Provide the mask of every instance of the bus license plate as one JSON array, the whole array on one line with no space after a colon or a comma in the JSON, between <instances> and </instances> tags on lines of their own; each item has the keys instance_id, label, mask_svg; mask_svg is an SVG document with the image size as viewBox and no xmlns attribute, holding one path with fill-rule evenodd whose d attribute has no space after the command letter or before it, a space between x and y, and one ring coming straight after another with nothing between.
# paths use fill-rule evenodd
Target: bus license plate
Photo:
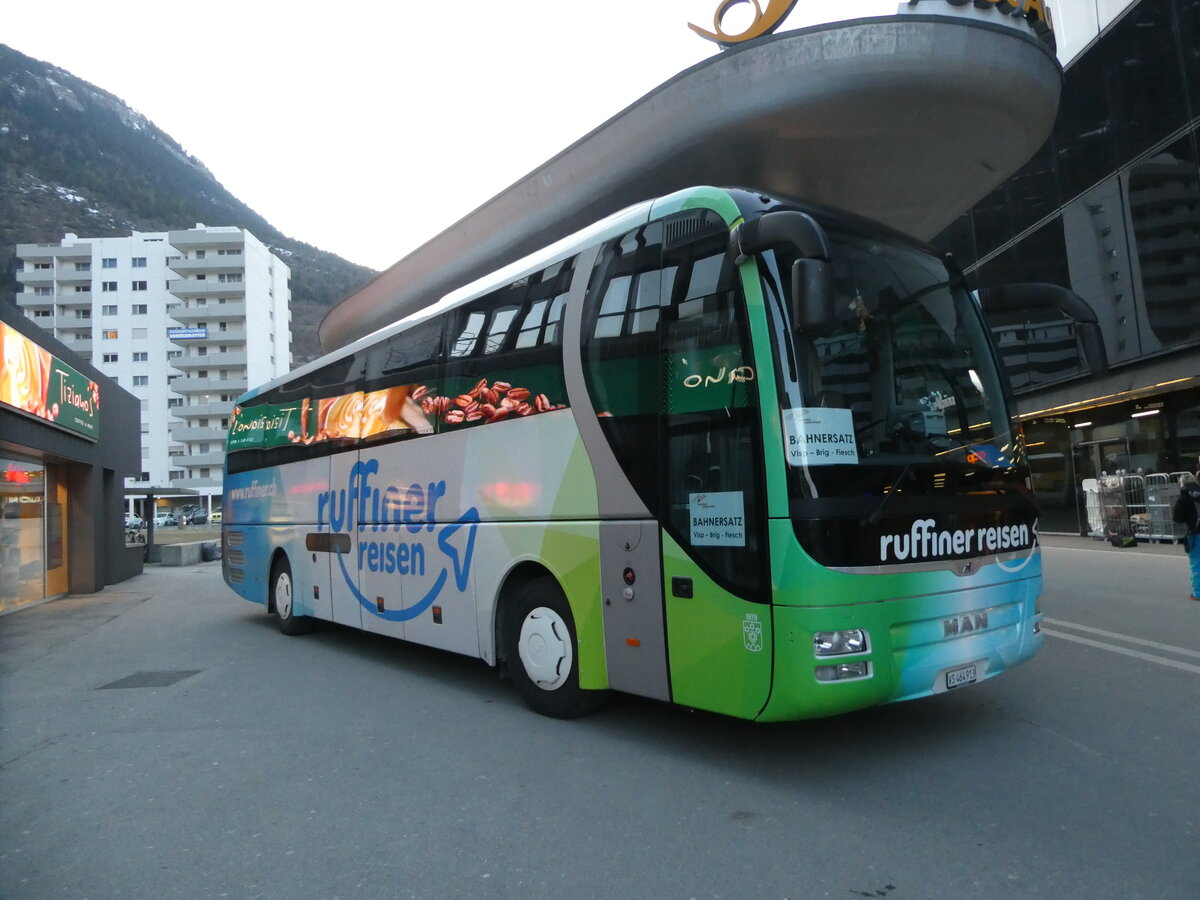
<instances>
[{"instance_id":1,"label":"bus license plate","mask_svg":"<svg viewBox=\"0 0 1200 900\"><path fill-rule=\"evenodd\" d=\"M946 688L949 690L976 682L977 677L977 672L976 665L973 664L945 672L945 676Z\"/></svg>"}]
</instances>

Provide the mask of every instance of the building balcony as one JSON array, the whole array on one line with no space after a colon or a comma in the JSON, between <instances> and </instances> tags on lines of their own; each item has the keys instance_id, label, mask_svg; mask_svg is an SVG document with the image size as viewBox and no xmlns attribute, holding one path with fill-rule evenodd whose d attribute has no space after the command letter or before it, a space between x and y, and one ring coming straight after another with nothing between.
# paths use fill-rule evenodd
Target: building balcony
<instances>
[{"instance_id":1,"label":"building balcony","mask_svg":"<svg viewBox=\"0 0 1200 900\"><path fill-rule=\"evenodd\" d=\"M198 427L176 426L170 429L171 441L194 442L201 441L218 442L223 445L227 437L227 429L220 427Z\"/></svg>"},{"instance_id":2,"label":"building balcony","mask_svg":"<svg viewBox=\"0 0 1200 900\"><path fill-rule=\"evenodd\" d=\"M244 297L245 291L245 282L224 282L208 279L200 281L179 279L168 281L168 292L182 299L191 298L205 298L222 296L231 297Z\"/></svg>"},{"instance_id":3,"label":"building balcony","mask_svg":"<svg viewBox=\"0 0 1200 900\"><path fill-rule=\"evenodd\" d=\"M243 352L216 352L203 355L186 355L171 360L171 365L177 369L183 371L199 369L210 369L214 367L237 367L244 368L247 363L247 354Z\"/></svg>"},{"instance_id":4,"label":"building balcony","mask_svg":"<svg viewBox=\"0 0 1200 900\"><path fill-rule=\"evenodd\" d=\"M224 417L231 416L235 404L231 401L225 402L215 402L199 404L188 406L172 407L172 414L186 422L197 418L208 417Z\"/></svg>"},{"instance_id":5,"label":"building balcony","mask_svg":"<svg viewBox=\"0 0 1200 900\"><path fill-rule=\"evenodd\" d=\"M189 329L196 334L203 330L204 336L179 336L173 337L168 332L168 339L180 347L207 347L210 352L216 352L217 347L231 345L229 352L237 352L246 343L247 335L244 327L240 325L234 326L227 325L224 331L219 330L215 323L210 321L205 325L195 324L176 326L171 326L185 329Z\"/></svg>"},{"instance_id":6,"label":"building balcony","mask_svg":"<svg viewBox=\"0 0 1200 900\"><path fill-rule=\"evenodd\" d=\"M58 305L65 307L85 307L89 308L92 306L93 294L91 291L80 292L72 291L70 292L61 292L55 295L54 300Z\"/></svg>"},{"instance_id":7,"label":"building balcony","mask_svg":"<svg viewBox=\"0 0 1200 900\"><path fill-rule=\"evenodd\" d=\"M202 230L192 230L175 230L168 232L168 240L171 245L182 252L186 252L191 249L243 249L246 243L246 238L241 230L228 231Z\"/></svg>"},{"instance_id":8,"label":"building balcony","mask_svg":"<svg viewBox=\"0 0 1200 900\"><path fill-rule=\"evenodd\" d=\"M246 377L225 379L213 378L183 377L174 379L170 384L170 389L176 393L184 395L218 395L223 393L228 394L239 395L249 389Z\"/></svg>"},{"instance_id":9,"label":"building balcony","mask_svg":"<svg viewBox=\"0 0 1200 900\"><path fill-rule=\"evenodd\" d=\"M59 250L63 249L60 244L20 244L16 245L15 257L27 261L44 261L53 260ZM90 249L87 257L90 258Z\"/></svg>"},{"instance_id":10,"label":"building balcony","mask_svg":"<svg viewBox=\"0 0 1200 900\"><path fill-rule=\"evenodd\" d=\"M39 244L20 244L16 246L15 257L30 262L42 262L56 260L60 262L91 262L92 246L89 242L66 246L55 244L37 243Z\"/></svg>"},{"instance_id":11,"label":"building balcony","mask_svg":"<svg viewBox=\"0 0 1200 900\"><path fill-rule=\"evenodd\" d=\"M202 259L190 258L177 258L168 265L171 270L181 275L186 275L200 273L235 272L244 271L246 259L244 255L235 255L213 256Z\"/></svg>"},{"instance_id":12,"label":"building balcony","mask_svg":"<svg viewBox=\"0 0 1200 900\"><path fill-rule=\"evenodd\" d=\"M32 311L28 307L25 311L25 316L28 320L42 329L49 332L53 332L57 329L66 327L70 324L66 318L53 315L45 316L38 316L32 315Z\"/></svg>"},{"instance_id":13,"label":"building balcony","mask_svg":"<svg viewBox=\"0 0 1200 900\"><path fill-rule=\"evenodd\" d=\"M224 465L225 455L223 445L220 450L173 458L172 464L176 467L182 467L193 470L200 467L214 467L219 470Z\"/></svg>"},{"instance_id":14,"label":"building balcony","mask_svg":"<svg viewBox=\"0 0 1200 900\"><path fill-rule=\"evenodd\" d=\"M201 478L197 477L193 478L176 479L171 482L173 487L184 489L195 490L202 496L213 495L219 498L222 492L222 472L218 470L217 477Z\"/></svg>"},{"instance_id":15,"label":"building balcony","mask_svg":"<svg viewBox=\"0 0 1200 900\"><path fill-rule=\"evenodd\" d=\"M33 285L41 285L53 283L55 279L55 273L53 269L39 269L27 268L15 273L19 283Z\"/></svg>"},{"instance_id":16,"label":"building balcony","mask_svg":"<svg viewBox=\"0 0 1200 900\"><path fill-rule=\"evenodd\" d=\"M93 346L93 341L90 339L75 339L68 334L59 334L55 336L66 345L71 350L77 353L91 353Z\"/></svg>"},{"instance_id":17,"label":"building balcony","mask_svg":"<svg viewBox=\"0 0 1200 900\"><path fill-rule=\"evenodd\" d=\"M198 321L206 321L210 322L221 319L244 319L246 312L246 306L243 301L223 303L207 303L202 306L186 306L179 304L169 308L169 313L173 319L182 323L192 323Z\"/></svg>"}]
</instances>

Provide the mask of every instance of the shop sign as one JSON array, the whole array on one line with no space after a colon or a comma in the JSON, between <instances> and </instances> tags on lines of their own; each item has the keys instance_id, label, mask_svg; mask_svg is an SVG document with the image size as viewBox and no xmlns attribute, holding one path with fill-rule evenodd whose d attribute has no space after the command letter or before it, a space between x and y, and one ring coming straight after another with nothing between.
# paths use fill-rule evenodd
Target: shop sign
<instances>
[{"instance_id":1,"label":"shop sign","mask_svg":"<svg viewBox=\"0 0 1200 900\"><path fill-rule=\"evenodd\" d=\"M1023 20L1028 28L1040 39L1054 49L1055 44L1051 13L1047 4L1042 0L907 0L908 7L913 8L922 2L925 8L919 11L929 12L929 3L944 4L959 8L970 7L988 13L993 12L1013 20Z\"/></svg>"},{"instance_id":2,"label":"shop sign","mask_svg":"<svg viewBox=\"0 0 1200 900\"><path fill-rule=\"evenodd\" d=\"M171 328L167 330L167 335L168 339L174 341L203 339L207 338L207 327L199 328Z\"/></svg>"},{"instance_id":3,"label":"shop sign","mask_svg":"<svg viewBox=\"0 0 1200 900\"><path fill-rule=\"evenodd\" d=\"M26 414L31 415L93 441L99 438L99 388L97 383L57 358L47 350L5 323L0 322L0 341L4 350L0 363L0 403Z\"/></svg>"}]
</instances>

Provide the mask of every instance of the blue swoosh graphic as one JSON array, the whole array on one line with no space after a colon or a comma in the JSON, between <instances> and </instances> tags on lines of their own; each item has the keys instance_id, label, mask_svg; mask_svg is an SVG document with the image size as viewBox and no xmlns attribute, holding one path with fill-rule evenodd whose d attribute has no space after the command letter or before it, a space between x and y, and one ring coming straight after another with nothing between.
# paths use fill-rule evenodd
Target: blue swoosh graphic
<instances>
[{"instance_id":1,"label":"blue swoosh graphic","mask_svg":"<svg viewBox=\"0 0 1200 900\"><path fill-rule=\"evenodd\" d=\"M476 528L480 520L477 509L473 507L462 515L459 520L443 527L438 536L438 546L454 568L456 584L460 592L465 590L469 579L469 572L472 561ZM344 562L344 554L336 553L346 585L362 607L376 617L389 621L401 622L413 619L430 607L439 596L449 577L449 565L443 566L434 583L422 598L412 606L380 612L376 603L365 597L358 588ZM470 526L465 551L460 560L457 550L447 543L447 538L464 526Z\"/></svg>"}]
</instances>

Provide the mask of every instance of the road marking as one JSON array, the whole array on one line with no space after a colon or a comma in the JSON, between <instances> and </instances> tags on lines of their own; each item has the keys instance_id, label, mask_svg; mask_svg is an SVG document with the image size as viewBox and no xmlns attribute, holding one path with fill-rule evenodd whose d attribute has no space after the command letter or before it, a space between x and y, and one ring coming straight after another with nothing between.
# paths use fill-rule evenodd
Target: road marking
<instances>
[{"instance_id":1,"label":"road marking","mask_svg":"<svg viewBox=\"0 0 1200 900\"><path fill-rule=\"evenodd\" d=\"M1200 675L1200 665L1183 662L1132 649L1105 643L1074 635L1043 628L1041 633L1054 637L1135 658L1178 669Z\"/></svg>"},{"instance_id":2,"label":"road marking","mask_svg":"<svg viewBox=\"0 0 1200 900\"><path fill-rule=\"evenodd\" d=\"M1170 645L1103 630L1087 626L1046 617L1044 617L1043 622L1056 626L1064 627L1117 640L1149 647L1181 655L1200 658L1200 652Z\"/></svg>"}]
</instances>

